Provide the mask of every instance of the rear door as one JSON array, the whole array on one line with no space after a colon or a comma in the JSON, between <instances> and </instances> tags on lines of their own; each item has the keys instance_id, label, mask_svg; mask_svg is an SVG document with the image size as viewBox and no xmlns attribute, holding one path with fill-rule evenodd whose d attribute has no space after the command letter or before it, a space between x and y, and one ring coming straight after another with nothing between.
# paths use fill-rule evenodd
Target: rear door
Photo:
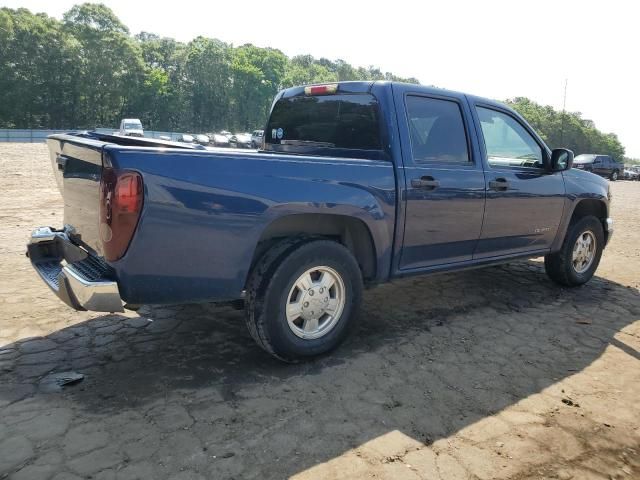
<instances>
[{"instance_id":1,"label":"rear door","mask_svg":"<svg viewBox=\"0 0 640 480\"><path fill-rule=\"evenodd\" d=\"M599 155L595 158L593 165L593 172L604 177L608 176L609 171L608 170L608 166L606 161L606 157Z\"/></svg>"},{"instance_id":2,"label":"rear door","mask_svg":"<svg viewBox=\"0 0 640 480\"><path fill-rule=\"evenodd\" d=\"M474 137L470 133L470 110L463 95L426 94L412 86L394 85L394 97L398 114L398 122L405 127L400 129L406 188L404 201L405 211L404 235L399 265L400 270L419 269L471 260L473 252L480 236L485 199L483 170L478 155Z\"/></svg>"},{"instance_id":3,"label":"rear door","mask_svg":"<svg viewBox=\"0 0 640 480\"><path fill-rule=\"evenodd\" d=\"M474 112L480 138L483 143L486 184L486 204L482 232L473 259L528 253L538 253L549 249L554 239L562 217L565 195L564 181L561 172L549 173L544 164L549 161L549 152L542 142L522 120L508 110L492 105L475 103Z\"/></svg>"},{"instance_id":4,"label":"rear door","mask_svg":"<svg viewBox=\"0 0 640 480\"><path fill-rule=\"evenodd\" d=\"M610 178L616 168L616 165L614 160L609 156L602 156L605 168L603 174L605 177Z\"/></svg>"}]
</instances>

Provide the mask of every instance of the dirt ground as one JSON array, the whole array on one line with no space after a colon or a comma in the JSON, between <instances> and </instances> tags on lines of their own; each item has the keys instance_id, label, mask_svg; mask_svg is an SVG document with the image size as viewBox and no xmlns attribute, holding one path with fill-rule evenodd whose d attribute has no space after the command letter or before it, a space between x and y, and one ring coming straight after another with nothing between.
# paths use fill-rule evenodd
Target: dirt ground
<instances>
[{"instance_id":1,"label":"dirt ground","mask_svg":"<svg viewBox=\"0 0 640 480\"><path fill-rule=\"evenodd\" d=\"M0 478L30 479L341 479L345 478L406 479L640 479L640 182L613 183L615 234L595 278L583 288L561 289L548 280L539 261L520 262L488 269L400 281L366 292L360 325L346 343L331 355L303 365L284 365L272 359L251 341L239 311L208 305L148 308L118 316L73 312L55 298L32 270L24 253L26 240L33 226L62 224L62 203L53 178L44 145L0 144ZM51 372L82 372L84 381L54 392L47 381Z\"/></svg>"}]
</instances>

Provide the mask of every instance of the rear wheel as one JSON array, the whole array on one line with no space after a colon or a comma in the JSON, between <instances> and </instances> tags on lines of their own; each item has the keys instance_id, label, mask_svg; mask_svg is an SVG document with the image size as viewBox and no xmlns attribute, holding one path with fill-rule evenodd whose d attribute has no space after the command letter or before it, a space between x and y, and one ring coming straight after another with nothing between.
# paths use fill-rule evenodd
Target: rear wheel
<instances>
[{"instance_id":1,"label":"rear wheel","mask_svg":"<svg viewBox=\"0 0 640 480\"><path fill-rule=\"evenodd\" d=\"M268 352L283 361L294 362L330 351L343 341L353 323L359 307L362 293L362 280L359 267L353 255L341 244L328 240L288 240L275 246L258 262L251 275L247 290L246 320L250 332L258 344Z\"/></svg>"},{"instance_id":2,"label":"rear wheel","mask_svg":"<svg viewBox=\"0 0 640 480\"><path fill-rule=\"evenodd\" d=\"M611 175L610 179L613 181L617 181L619 177L619 174L617 170L614 170Z\"/></svg>"},{"instance_id":3,"label":"rear wheel","mask_svg":"<svg viewBox=\"0 0 640 480\"><path fill-rule=\"evenodd\" d=\"M580 219L569 226L561 251L545 256L545 269L549 277L556 282L565 286L576 286L584 284L592 278L599 264L604 246L604 235L603 228L599 220L593 216L588 216Z\"/></svg>"}]
</instances>

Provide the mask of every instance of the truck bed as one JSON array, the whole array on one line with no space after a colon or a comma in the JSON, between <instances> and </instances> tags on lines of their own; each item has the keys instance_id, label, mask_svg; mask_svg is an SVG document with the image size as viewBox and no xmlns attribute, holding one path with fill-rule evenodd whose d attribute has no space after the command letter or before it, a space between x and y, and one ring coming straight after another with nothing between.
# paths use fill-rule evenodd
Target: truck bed
<instances>
[{"instance_id":1,"label":"truck bed","mask_svg":"<svg viewBox=\"0 0 640 480\"><path fill-rule=\"evenodd\" d=\"M144 187L144 204L137 228L125 255L117 261L107 262L114 273L122 299L129 303L179 303L241 298L248 271L262 237L271 228L285 228L294 216L321 214L354 218L366 225L376 244L382 247L375 270L378 278L386 278L389 272L395 222L396 182L393 163L379 160L303 156L221 148L207 148L164 141L82 133L51 136L48 142L52 164L64 201L64 224L72 227L71 240L97 258L104 256L101 244L99 219L100 189L103 167L141 173Z\"/></svg>"}]
</instances>

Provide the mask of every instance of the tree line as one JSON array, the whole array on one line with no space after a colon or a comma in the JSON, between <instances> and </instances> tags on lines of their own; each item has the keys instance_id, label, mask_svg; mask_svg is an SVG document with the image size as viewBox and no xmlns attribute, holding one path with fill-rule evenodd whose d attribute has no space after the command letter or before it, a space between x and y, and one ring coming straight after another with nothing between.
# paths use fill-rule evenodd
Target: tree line
<instances>
[{"instance_id":1,"label":"tree line","mask_svg":"<svg viewBox=\"0 0 640 480\"><path fill-rule=\"evenodd\" d=\"M540 135L551 148L564 147L573 150L575 154L588 153L608 154L620 161L624 159L625 149L614 133L603 133L596 128L594 122L583 118L580 112L560 112L555 110L550 106L543 106L523 97L518 97L505 102L523 116Z\"/></svg>"},{"instance_id":2,"label":"tree line","mask_svg":"<svg viewBox=\"0 0 640 480\"><path fill-rule=\"evenodd\" d=\"M355 80L389 80L419 83L416 78L402 78L374 67L355 67L342 60L317 59L309 55L287 57L278 49L257 47L249 44L236 47L216 39L198 37L187 43L145 32L133 35L109 8L101 4L84 3L73 7L59 20L41 13L35 14L26 9L0 8L0 128L78 128L115 127L123 117L140 118L147 129L169 131L208 132L224 129L249 130L264 126L274 95L282 88L301 84ZM552 147L565 146L579 153L600 153L622 158L624 148L615 135L600 132L591 121L582 118L579 113L562 113L520 97L507 102L524 116Z\"/></svg>"},{"instance_id":3,"label":"tree line","mask_svg":"<svg viewBox=\"0 0 640 480\"><path fill-rule=\"evenodd\" d=\"M101 4L84 3L75 6L65 13L61 21L43 14L34 14L25 9L0 8L0 128L79 128L114 127L122 117L140 117L146 129L161 130L207 132L222 129L246 130L260 127L264 124L274 96L281 88L308 83L363 79L368 80L386 79L418 83L416 79L399 77L373 67L356 68L341 60L316 59L308 55L289 58L277 49L245 45L234 47L216 39L200 37L186 43L144 32L134 36L109 8Z\"/></svg>"}]
</instances>

